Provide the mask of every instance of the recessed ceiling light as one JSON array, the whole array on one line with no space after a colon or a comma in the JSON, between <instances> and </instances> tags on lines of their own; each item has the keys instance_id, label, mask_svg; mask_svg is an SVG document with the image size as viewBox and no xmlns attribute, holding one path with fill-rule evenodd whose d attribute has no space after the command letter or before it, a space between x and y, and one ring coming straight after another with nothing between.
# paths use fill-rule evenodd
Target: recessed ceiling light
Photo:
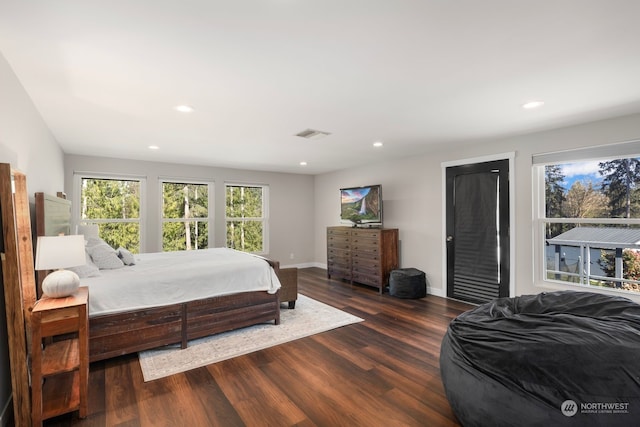
<instances>
[{"instance_id":1,"label":"recessed ceiling light","mask_svg":"<svg viewBox=\"0 0 640 427\"><path fill-rule=\"evenodd\" d=\"M298 164L300 164L300 166L307 166L307 162L306 161L302 161Z\"/></svg>"},{"instance_id":2,"label":"recessed ceiling light","mask_svg":"<svg viewBox=\"0 0 640 427\"><path fill-rule=\"evenodd\" d=\"M155 145L152 145L148 146L148 149L153 150L158 150L159 148L159 146Z\"/></svg>"},{"instance_id":3,"label":"recessed ceiling light","mask_svg":"<svg viewBox=\"0 0 640 427\"><path fill-rule=\"evenodd\" d=\"M179 105L175 107L176 110L180 112L187 113L194 111L193 107L192 107L188 105Z\"/></svg>"},{"instance_id":4,"label":"recessed ceiling light","mask_svg":"<svg viewBox=\"0 0 640 427\"><path fill-rule=\"evenodd\" d=\"M522 105L522 108L527 109L533 109L538 108L544 105L544 102L542 101L530 101L532 102L528 102Z\"/></svg>"},{"instance_id":5,"label":"recessed ceiling light","mask_svg":"<svg viewBox=\"0 0 640 427\"><path fill-rule=\"evenodd\" d=\"M377 141L373 143L373 146L376 147L382 147L383 145L384 144L380 141Z\"/></svg>"}]
</instances>

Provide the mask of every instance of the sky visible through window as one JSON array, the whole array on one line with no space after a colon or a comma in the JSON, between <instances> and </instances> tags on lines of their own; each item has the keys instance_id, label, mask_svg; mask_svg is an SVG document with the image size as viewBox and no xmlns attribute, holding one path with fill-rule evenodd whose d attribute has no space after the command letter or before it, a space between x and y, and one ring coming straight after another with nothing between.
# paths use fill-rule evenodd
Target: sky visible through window
<instances>
[{"instance_id":1,"label":"sky visible through window","mask_svg":"<svg viewBox=\"0 0 640 427\"><path fill-rule=\"evenodd\" d=\"M583 183L592 182L594 188L599 188L603 178L599 171L599 164L602 160L596 160L594 161L590 161L570 163L558 165L562 170L562 173L565 178L563 182L563 187L568 190L574 183L578 181Z\"/></svg>"}]
</instances>

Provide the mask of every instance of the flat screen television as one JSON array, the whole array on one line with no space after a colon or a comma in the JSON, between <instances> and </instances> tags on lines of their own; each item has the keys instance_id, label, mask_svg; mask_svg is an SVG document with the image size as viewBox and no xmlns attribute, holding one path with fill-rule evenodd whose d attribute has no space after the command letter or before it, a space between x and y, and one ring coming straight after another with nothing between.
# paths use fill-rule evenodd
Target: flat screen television
<instances>
[{"instance_id":1,"label":"flat screen television","mask_svg":"<svg viewBox=\"0 0 640 427\"><path fill-rule=\"evenodd\" d=\"M354 227L359 226L382 226L382 192L381 185L371 185L369 186L344 188L340 189L341 203L341 222L352 224Z\"/></svg>"}]
</instances>

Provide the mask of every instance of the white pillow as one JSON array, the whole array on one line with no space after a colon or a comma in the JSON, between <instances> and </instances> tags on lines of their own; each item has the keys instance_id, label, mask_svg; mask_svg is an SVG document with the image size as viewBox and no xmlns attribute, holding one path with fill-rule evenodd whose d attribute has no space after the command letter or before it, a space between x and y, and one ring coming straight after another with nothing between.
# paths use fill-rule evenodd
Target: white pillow
<instances>
[{"instance_id":1,"label":"white pillow","mask_svg":"<svg viewBox=\"0 0 640 427\"><path fill-rule=\"evenodd\" d=\"M88 248L101 244L106 244L108 245L104 240L98 237L90 236L85 236L85 247Z\"/></svg>"},{"instance_id":2,"label":"white pillow","mask_svg":"<svg viewBox=\"0 0 640 427\"><path fill-rule=\"evenodd\" d=\"M118 257L122 260L124 264L128 266L136 264L135 263L135 259L133 254L128 250L120 246L117 250Z\"/></svg>"},{"instance_id":3,"label":"white pillow","mask_svg":"<svg viewBox=\"0 0 640 427\"><path fill-rule=\"evenodd\" d=\"M85 250L86 258L86 264L81 266L71 267L65 269L75 272L80 278L95 277L101 275L99 269L96 265L92 260L89 254Z\"/></svg>"},{"instance_id":4,"label":"white pillow","mask_svg":"<svg viewBox=\"0 0 640 427\"><path fill-rule=\"evenodd\" d=\"M102 241L96 242L101 239L89 238L86 249L95 265L97 265L99 269L115 269L124 267L124 263L118 256L117 252L110 246L106 242Z\"/></svg>"},{"instance_id":5,"label":"white pillow","mask_svg":"<svg viewBox=\"0 0 640 427\"><path fill-rule=\"evenodd\" d=\"M85 225L77 225L76 228L76 234L83 235L84 235L86 240L91 237L99 238L99 226L96 224L87 224Z\"/></svg>"}]
</instances>

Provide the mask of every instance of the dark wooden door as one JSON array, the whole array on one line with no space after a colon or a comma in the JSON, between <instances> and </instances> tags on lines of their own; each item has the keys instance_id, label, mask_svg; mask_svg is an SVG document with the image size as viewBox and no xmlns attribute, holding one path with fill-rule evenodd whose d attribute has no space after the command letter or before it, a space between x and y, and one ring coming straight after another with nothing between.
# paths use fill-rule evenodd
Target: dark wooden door
<instances>
[{"instance_id":1,"label":"dark wooden door","mask_svg":"<svg viewBox=\"0 0 640 427\"><path fill-rule=\"evenodd\" d=\"M446 169L447 291L447 296L453 298L474 303L484 303L495 298L509 295L510 248L509 243L509 160L499 160L452 167Z\"/></svg>"}]
</instances>

